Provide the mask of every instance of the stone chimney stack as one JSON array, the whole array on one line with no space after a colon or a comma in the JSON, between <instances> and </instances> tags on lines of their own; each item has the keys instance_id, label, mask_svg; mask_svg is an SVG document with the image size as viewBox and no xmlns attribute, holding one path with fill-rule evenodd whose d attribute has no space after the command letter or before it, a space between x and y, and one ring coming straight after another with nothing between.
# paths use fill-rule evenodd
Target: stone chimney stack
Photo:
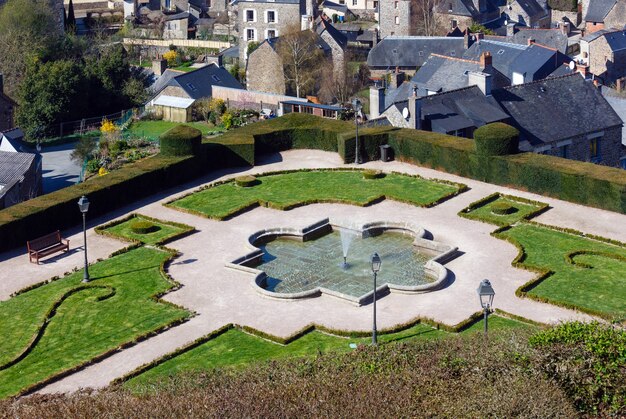
<instances>
[{"instance_id":1,"label":"stone chimney stack","mask_svg":"<svg viewBox=\"0 0 626 419\"><path fill-rule=\"evenodd\" d=\"M569 36L570 30L570 23L566 21L561 21L560 23L560 27L561 31L565 36Z\"/></svg>"},{"instance_id":2,"label":"stone chimney stack","mask_svg":"<svg viewBox=\"0 0 626 419\"><path fill-rule=\"evenodd\" d=\"M623 77L616 80L616 90L621 93L622 92L626 91L626 77Z\"/></svg>"},{"instance_id":3,"label":"stone chimney stack","mask_svg":"<svg viewBox=\"0 0 626 419\"><path fill-rule=\"evenodd\" d=\"M409 121L409 128L414 129L421 130L421 103L420 98L417 97L417 87L413 85L413 93L408 99Z\"/></svg>"},{"instance_id":4,"label":"stone chimney stack","mask_svg":"<svg viewBox=\"0 0 626 419\"><path fill-rule=\"evenodd\" d=\"M161 76L165 71L167 67L167 62L166 60L161 58L162 59L159 59L153 60L152 65L152 69L155 75L157 76Z\"/></svg>"},{"instance_id":5,"label":"stone chimney stack","mask_svg":"<svg viewBox=\"0 0 626 419\"><path fill-rule=\"evenodd\" d=\"M492 88L492 75L480 72L468 72L468 85L470 86L474 85L478 86L482 93L486 96L490 96Z\"/></svg>"},{"instance_id":6,"label":"stone chimney stack","mask_svg":"<svg viewBox=\"0 0 626 419\"><path fill-rule=\"evenodd\" d=\"M531 38L530 37L527 41L527 45L529 46L535 43L535 39Z\"/></svg>"},{"instance_id":7,"label":"stone chimney stack","mask_svg":"<svg viewBox=\"0 0 626 419\"><path fill-rule=\"evenodd\" d=\"M464 49L469 49L473 42L472 36L467 28L464 32Z\"/></svg>"},{"instance_id":8,"label":"stone chimney stack","mask_svg":"<svg viewBox=\"0 0 626 419\"><path fill-rule=\"evenodd\" d=\"M576 67L576 71L578 72L586 79L588 76L589 67L583 64L577 64Z\"/></svg>"},{"instance_id":9,"label":"stone chimney stack","mask_svg":"<svg viewBox=\"0 0 626 419\"><path fill-rule=\"evenodd\" d=\"M406 73L402 72L396 67L395 71L390 73L390 87L394 89L395 89L401 86L405 80Z\"/></svg>"},{"instance_id":10,"label":"stone chimney stack","mask_svg":"<svg viewBox=\"0 0 626 419\"><path fill-rule=\"evenodd\" d=\"M514 23L508 23L506 29L506 36L508 37L512 37L513 35L514 37L516 24Z\"/></svg>"},{"instance_id":11,"label":"stone chimney stack","mask_svg":"<svg viewBox=\"0 0 626 419\"><path fill-rule=\"evenodd\" d=\"M370 86L370 113L369 118L372 119L379 117L384 110L385 106L385 91L384 87L380 87L376 84L375 86Z\"/></svg>"},{"instance_id":12,"label":"stone chimney stack","mask_svg":"<svg viewBox=\"0 0 626 419\"><path fill-rule=\"evenodd\" d=\"M490 52L486 51L487 52L483 52L480 56L480 67L481 71L483 71L488 68L492 66L492 56Z\"/></svg>"}]
</instances>

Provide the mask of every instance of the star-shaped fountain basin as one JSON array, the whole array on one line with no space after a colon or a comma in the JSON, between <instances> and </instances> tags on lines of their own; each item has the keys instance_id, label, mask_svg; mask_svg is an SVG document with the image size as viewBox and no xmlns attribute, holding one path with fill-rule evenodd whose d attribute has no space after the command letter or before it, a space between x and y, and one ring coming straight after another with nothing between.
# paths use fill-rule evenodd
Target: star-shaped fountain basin
<instances>
[{"instance_id":1,"label":"star-shaped fountain basin","mask_svg":"<svg viewBox=\"0 0 626 419\"><path fill-rule=\"evenodd\" d=\"M254 275L253 286L264 296L281 299L297 299L327 294L344 299L354 304L361 305L371 299L373 292L373 276L370 259L376 251L382 259L382 267L377 276L377 296L387 292L419 293L436 290L445 285L448 271L441 263L455 256L457 248L424 238L425 232L422 228L408 223L376 222L363 225L356 228L343 226L326 219L300 230L287 228L266 229L251 235L248 244L252 251L228 264L232 268L243 270Z\"/></svg>"}]
</instances>

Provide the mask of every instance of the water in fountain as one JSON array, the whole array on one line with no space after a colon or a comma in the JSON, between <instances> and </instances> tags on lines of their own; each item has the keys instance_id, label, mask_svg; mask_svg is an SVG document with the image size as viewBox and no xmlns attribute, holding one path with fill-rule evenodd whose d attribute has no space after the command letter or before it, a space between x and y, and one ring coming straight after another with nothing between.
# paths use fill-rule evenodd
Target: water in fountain
<instances>
[{"instance_id":1,"label":"water in fountain","mask_svg":"<svg viewBox=\"0 0 626 419\"><path fill-rule=\"evenodd\" d=\"M343 256L343 260L342 269L348 269L349 265L347 262L347 258L349 249L352 242L357 236L358 232L354 230L345 228L340 228L339 231L341 240Z\"/></svg>"}]
</instances>

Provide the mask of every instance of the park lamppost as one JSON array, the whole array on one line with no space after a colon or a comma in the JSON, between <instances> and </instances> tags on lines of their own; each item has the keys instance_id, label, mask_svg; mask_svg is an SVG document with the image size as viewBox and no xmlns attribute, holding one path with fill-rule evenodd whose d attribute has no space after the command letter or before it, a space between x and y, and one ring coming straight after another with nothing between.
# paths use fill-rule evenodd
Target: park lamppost
<instances>
[{"instance_id":1,"label":"park lamppost","mask_svg":"<svg viewBox=\"0 0 626 419\"><path fill-rule=\"evenodd\" d=\"M355 140L356 144L355 151L355 164L359 164L361 163L360 158L359 148L358 125L358 115L360 112L362 108L362 104L360 100L356 98L352 100L352 104L355 115L356 136Z\"/></svg>"},{"instance_id":2,"label":"park lamppost","mask_svg":"<svg viewBox=\"0 0 626 419\"><path fill-rule=\"evenodd\" d=\"M377 337L376 314L376 298L377 278L377 274L380 270L381 266L381 259L377 253L373 253L371 260L371 264L373 273L374 282L373 303L373 318L372 341L372 345L377 345Z\"/></svg>"},{"instance_id":3,"label":"park lamppost","mask_svg":"<svg viewBox=\"0 0 626 419\"><path fill-rule=\"evenodd\" d=\"M477 290L479 297L481 305L484 311L484 332L487 336L488 328L488 315L492 305L495 294L495 292L489 280L484 279L480 284Z\"/></svg>"},{"instance_id":4,"label":"park lamppost","mask_svg":"<svg viewBox=\"0 0 626 419\"><path fill-rule=\"evenodd\" d=\"M90 203L86 196L83 195L78 202L79 209L82 214L83 218L84 247L84 274L82 282L89 282L90 279L88 270L87 247L86 224L86 214L88 211Z\"/></svg>"}]
</instances>

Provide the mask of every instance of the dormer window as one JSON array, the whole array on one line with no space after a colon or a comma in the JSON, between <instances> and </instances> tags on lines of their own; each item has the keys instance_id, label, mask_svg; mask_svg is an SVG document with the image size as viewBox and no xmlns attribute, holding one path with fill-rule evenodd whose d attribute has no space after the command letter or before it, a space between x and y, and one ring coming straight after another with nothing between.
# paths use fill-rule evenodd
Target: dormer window
<instances>
[{"instance_id":1,"label":"dormer window","mask_svg":"<svg viewBox=\"0 0 626 419\"><path fill-rule=\"evenodd\" d=\"M191 83L187 83L187 85L192 91L196 91L198 89Z\"/></svg>"},{"instance_id":2,"label":"dormer window","mask_svg":"<svg viewBox=\"0 0 626 419\"><path fill-rule=\"evenodd\" d=\"M216 82L220 82L222 80L216 75L212 75L212 79Z\"/></svg>"}]
</instances>

